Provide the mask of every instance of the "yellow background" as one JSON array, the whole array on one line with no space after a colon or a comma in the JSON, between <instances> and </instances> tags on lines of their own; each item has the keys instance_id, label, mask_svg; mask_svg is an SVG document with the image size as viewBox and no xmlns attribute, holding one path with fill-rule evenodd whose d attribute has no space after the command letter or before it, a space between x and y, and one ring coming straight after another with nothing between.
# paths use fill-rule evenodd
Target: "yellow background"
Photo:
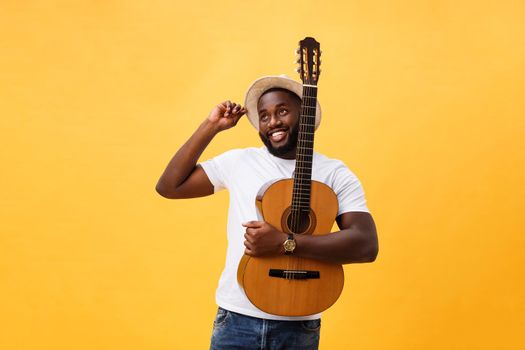
<instances>
[{"instance_id":1,"label":"yellow background","mask_svg":"<svg viewBox=\"0 0 525 350\"><path fill-rule=\"evenodd\" d=\"M323 50L319 97L325 116L316 138L316 150L345 161L362 180L380 235L380 255L374 264L345 266L347 284L339 302L324 315L320 349L524 349L525 299L525 228L524 219L525 3L521 1L143 1L10 1L0 2L0 158L1 170L0 226L0 349L207 349L215 312L214 291L224 262L227 192L203 199L171 201L158 196L153 188L169 159L219 101L230 99L242 102L247 86L260 75L285 73L294 77L294 51L299 40L310 34L320 41ZM235 128L218 136L204 153L205 159L235 147L257 146L261 143L246 119Z\"/></svg>"}]
</instances>

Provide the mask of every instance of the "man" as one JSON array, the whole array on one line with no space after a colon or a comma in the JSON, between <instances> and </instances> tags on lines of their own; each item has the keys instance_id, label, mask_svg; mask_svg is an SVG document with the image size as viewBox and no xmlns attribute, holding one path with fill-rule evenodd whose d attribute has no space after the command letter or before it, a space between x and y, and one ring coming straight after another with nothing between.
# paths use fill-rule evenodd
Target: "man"
<instances>
[{"instance_id":1,"label":"man","mask_svg":"<svg viewBox=\"0 0 525 350\"><path fill-rule=\"evenodd\" d=\"M245 108L236 103L226 101L216 106L205 120L169 162L156 187L157 192L167 198L188 198L206 196L227 187L230 193L230 204L228 222L228 248L226 265L219 282L216 297L219 308L213 330L211 349L317 349L319 341L320 314L301 317L283 317L264 313L251 304L237 283L236 276L238 264L244 253L253 256L260 256L285 253L283 245L289 236L259 219L255 203L256 196L262 185L279 178L291 178L294 171L299 118L301 109L302 84L284 76L270 76L258 79L249 89L246 95ZM339 210L336 220L341 231L324 235L295 235L295 256L340 264L375 261L378 250L377 236L373 220L368 211L360 182L341 161L330 159L314 151L312 179L323 182L331 187L337 195ZM198 158L216 134L235 126L244 113L258 131L265 147L232 150L197 165ZM316 119L316 127L320 124L321 112L318 104Z\"/></svg>"}]
</instances>

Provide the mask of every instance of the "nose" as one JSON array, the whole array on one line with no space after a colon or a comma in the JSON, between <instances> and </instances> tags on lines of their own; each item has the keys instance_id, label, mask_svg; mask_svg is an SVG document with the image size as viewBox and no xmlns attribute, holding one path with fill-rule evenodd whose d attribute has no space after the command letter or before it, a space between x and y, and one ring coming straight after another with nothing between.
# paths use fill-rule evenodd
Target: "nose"
<instances>
[{"instance_id":1,"label":"nose","mask_svg":"<svg viewBox=\"0 0 525 350\"><path fill-rule=\"evenodd\" d=\"M270 119L269 126L270 128L274 128L274 127L282 125L282 121L281 120L277 114L272 114Z\"/></svg>"}]
</instances>

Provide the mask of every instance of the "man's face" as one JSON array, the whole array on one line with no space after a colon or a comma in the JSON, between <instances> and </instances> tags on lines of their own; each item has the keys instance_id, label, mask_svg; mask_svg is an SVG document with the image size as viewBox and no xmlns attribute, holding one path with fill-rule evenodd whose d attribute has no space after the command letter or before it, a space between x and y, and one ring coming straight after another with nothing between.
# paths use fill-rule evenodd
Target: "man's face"
<instances>
[{"instance_id":1,"label":"man's face","mask_svg":"<svg viewBox=\"0 0 525 350\"><path fill-rule=\"evenodd\" d=\"M283 158L291 159L295 158L295 153L299 129L298 124L300 112L300 102L289 93L285 91L278 90L265 93L261 97L258 102L259 126L259 133L261 139L268 149L270 153L278 157Z\"/></svg>"}]
</instances>

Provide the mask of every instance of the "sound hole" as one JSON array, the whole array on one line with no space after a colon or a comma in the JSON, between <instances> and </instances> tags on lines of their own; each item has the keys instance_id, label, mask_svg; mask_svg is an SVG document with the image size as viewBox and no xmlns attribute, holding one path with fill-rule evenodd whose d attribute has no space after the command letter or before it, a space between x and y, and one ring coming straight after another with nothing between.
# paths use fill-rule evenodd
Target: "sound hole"
<instances>
[{"instance_id":1,"label":"sound hole","mask_svg":"<svg viewBox=\"0 0 525 350\"><path fill-rule=\"evenodd\" d=\"M292 209L289 213L287 220L287 226L292 233L302 234L308 231L311 226L311 222L310 211L304 211L294 212Z\"/></svg>"}]
</instances>

